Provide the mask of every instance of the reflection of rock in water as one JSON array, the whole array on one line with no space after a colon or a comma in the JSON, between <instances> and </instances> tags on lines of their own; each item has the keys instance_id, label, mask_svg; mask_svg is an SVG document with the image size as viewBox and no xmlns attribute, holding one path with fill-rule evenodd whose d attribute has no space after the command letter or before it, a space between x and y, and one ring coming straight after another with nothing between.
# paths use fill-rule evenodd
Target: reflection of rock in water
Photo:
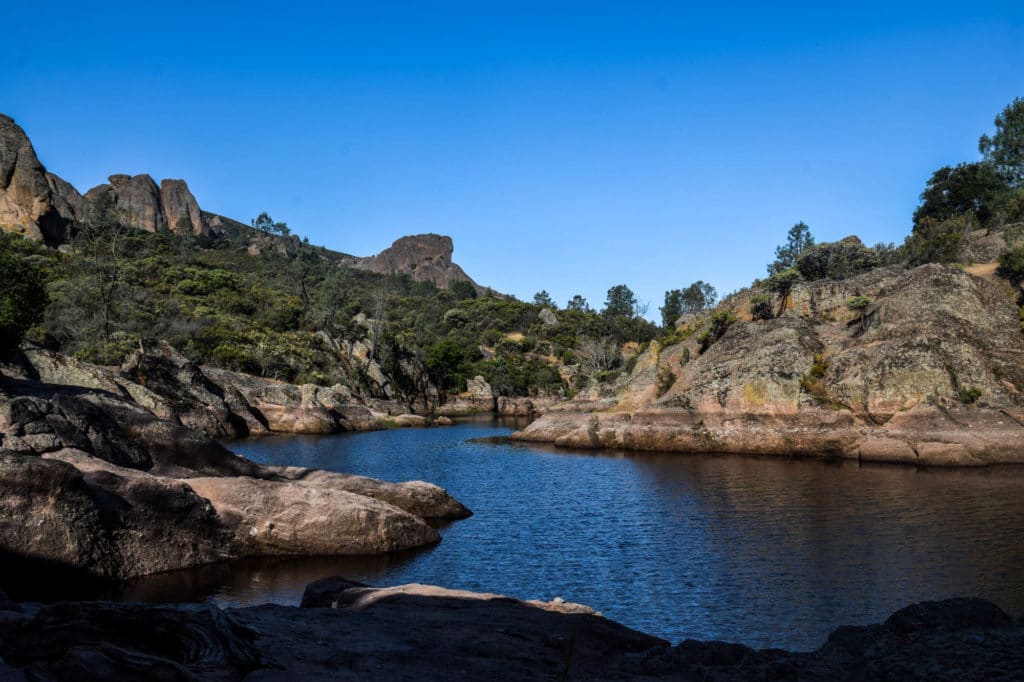
<instances>
[{"instance_id":1,"label":"reflection of rock in water","mask_svg":"<svg viewBox=\"0 0 1024 682\"><path fill-rule=\"evenodd\" d=\"M270 602L297 605L301 600L302 592L309 583L330 576L342 575L358 581L379 582L384 575L433 550L429 548L421 551L413 550L378 556L245 559L143 577L105 591L106 598L129 602L165 603L211 601L223 606L250 605ZM105 596L97 591L95 597Z\"/></svg>"}]
</instances>

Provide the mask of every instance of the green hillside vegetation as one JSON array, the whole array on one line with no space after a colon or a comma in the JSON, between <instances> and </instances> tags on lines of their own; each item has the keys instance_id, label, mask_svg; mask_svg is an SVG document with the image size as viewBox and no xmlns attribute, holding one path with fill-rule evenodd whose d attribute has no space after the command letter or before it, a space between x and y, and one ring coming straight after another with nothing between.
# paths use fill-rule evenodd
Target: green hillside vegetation
<instances>
[{"instance_id":1,"label":"green hillside vegetation","mask_svg":"<svg viewBox=\"0 0 1024 682\"><path fill-rule=\"evenodd\" d=\"M365 358L375 362L402 399L423 395L433 384L443 395L464 391L469 378L481 374L500 395L570 396L584 387L611 381L632 369L621 350L628 341L643 345L657 338L661 349L695 333L702 351L726 333L735 316L728 298L716 308L716 288L702 280L665 292L660 327L646 320L647 307L624 283L610 287L603 308L596 312L582 296L574 295L561 310L543 289L529 303L496 294L483 295L467 280L443 290L405 275L383 276L345 266L348 256L303 242L288 226L263 213L248 226L227 219L214 239L145 231L124 225L113 210L100 205L73 228L71 242L57 250L7 234L0 234L0 270L4 293L0 303L0 342L9 350L24 337L35 343L98 364L117 365L145 339L165 339L195 362L297 383L345 384L366 397L380 397L380 384L368 377ZM762 321L785 313L790 292L800 281L839 280L882 266L970 262L972 244L982 237L999 235L998 275L1017 285L1024 278L1024 99L1015 99L995 120L995 132L980 139L981 160L940 168L927 181L905 243L865 246L855 236L829 243L816 243L807 224L795 223L768 266L769 278L754 281L750 317ZM362 352L362 363L350 359Z\"/></svg>"}]
</instances>

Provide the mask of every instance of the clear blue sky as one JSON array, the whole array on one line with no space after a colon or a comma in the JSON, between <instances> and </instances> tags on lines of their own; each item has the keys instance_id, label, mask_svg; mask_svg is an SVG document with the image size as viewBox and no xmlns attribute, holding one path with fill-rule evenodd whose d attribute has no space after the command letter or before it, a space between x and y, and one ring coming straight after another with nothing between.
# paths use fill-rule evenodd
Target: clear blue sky
<instances>
[{"instance_id":1,"label":"clear blue sky","mask_svg":"<svg viewBox=\"0 0 1024 682\"><path fill-rule=\"evenodd\" d=\"M656 313L665 291L703 278L725 293L758 278L791 224L803 219L820 242L856 233L867 242L903 240L924 181L937 166L977 158L977 139L1007 102L1024 94L1024 3L811 3L766 10L762 4L722 3L719 10L667 2L493 3L247 3L221 7L204 3L24 2L4 7L5 43L0 55L0 110L23 124L46 166L84 191L117 171L186 178L203 208L247 221L264 209L316 243L362 256L378 252L401 235L433 231L454 237L455 259L479 282L527 299L543 287L560 303L580 292L597 308L611 285L626 282Z\"/></svg>"}]
</instances>

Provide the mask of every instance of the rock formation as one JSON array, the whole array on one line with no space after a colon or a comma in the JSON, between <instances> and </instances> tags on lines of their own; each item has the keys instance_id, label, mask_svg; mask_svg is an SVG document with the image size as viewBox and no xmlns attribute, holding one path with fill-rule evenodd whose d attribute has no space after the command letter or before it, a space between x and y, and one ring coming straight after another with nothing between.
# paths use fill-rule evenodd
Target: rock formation
<instances>
[{"instance_id":1,"label":"rock formation","mask_svg":"<svg viewBox=\"0 0 1024 682\"><path fill-rule=\"evenodd\" d=\"M169 230L199 236L210 236L211 230L194 197L183 180L162 180L160 187L147 173L133 176L118 174L109 176L109 183L92 188L84 195L85 202L93 206L108 206L122 222L151 232L165 232Z\"/></svg>"},{"instance_id":2,"label":"rock formation","mask_svg":"<svg viewBox=\"0 0 1024 682\"><path fill-rule=\"evenodd\" d=\"M846 279L799 283L788 296L782 317L755 322L748 311L753 292L743 292L722 303L740 318L703 354L695 338L707 323L707 315L678 331L687 340L662 349L652 346L608 404L572 403L550 412L513 437L589 449L603 447L690 452L721 452L855 458L866 461L892 461L928 465L974 465L1024 461L1024 342L1015 295L1004 281L982 279L950 266L928 265L909 270L899 266L877 269ZM861 314L846 306L851 297L868 296L873 303ZM662 394L658 391L664 373L671 373L671 386Z\"/></svg>"},{"instance_id":3,"label":"rock formation","mask_svg":"<svg viewBox=\"0 0 1024 682\"><path fill-rule=\"evenodd\" d=\"M280 414L268 421L234 385L224 388L166 345L157 345L130 358L121 373L43 351L29 349L21 372L0 373L0 560L15 568L3 578L28 577L51 570L80 579L120 579L247 556L288 556L377 553L435 544L440 537L424 518L453 520L471 513L443 490L426 482L388 483L357 476L288 467L263 467L232 453L214 439L249 427L246 419L262 428L285 420ZM366 408L350 405L331 410L316 402L318 387L285 387L303 394L288 408L307 415L315 409L335 420L373 420Z\"/></svg>"},{"instance_id":4,"label":"rock formation","mask_svg":"<svg viewBox=\"0 0 1024 682\"><path fill-rule=\"evenodd\" d=\"M482 679L651 680L821 680L912 679L949 680L1016 679L1024 665L1024 621L1013 619L991 603L974 598L918 603L898 611L882 624L837 628L818 651L797 653L777 649L755 650L740 644L690 640L674 645L606 619L585 606L561 602L525 602L506 597L415 584L376 589L337 577L310 584L299 608L271 605L223 610L211 605L172 606L99 602L62 602L45 606L13 603L0 597L0 675L7 679L390 679L417 680Z\"/></svg>"},{"instance_id":5,"label":"rock formation","mask_svg":"<svg viewBox=\"0 0 1024 682\"><path fill-rule=\"evenodd\" d=\"M440 288L446 288L455 282L462 281L469 282L480 291L483 290L456 264L452 262L453 244L451 237L432 234L423 234L403 237L395 241L389 248L374 256L363 258L353 258L345 264L354 268L387 275L408 274L416 281L429 282Z\"/></svg>"},{"instance_id":6,"label":"rock formation","mask_svg":"<svg viewBox=\"0 0 1024 682\"><path fill-rule=\"evenodd\" d=\"M0 114L0 230L23 234L30 238L59 244L66 239L68 222L77 218L81 207L81 196L70 185L58 177L48 173L39 160L26 134L10 117Z\"/></svg>"}]
</instances>

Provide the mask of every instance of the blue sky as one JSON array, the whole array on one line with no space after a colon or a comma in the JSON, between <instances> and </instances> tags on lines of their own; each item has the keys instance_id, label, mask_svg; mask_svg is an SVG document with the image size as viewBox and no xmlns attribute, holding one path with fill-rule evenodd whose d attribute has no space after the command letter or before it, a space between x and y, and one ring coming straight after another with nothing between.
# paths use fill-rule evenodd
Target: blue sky
<instances>
[{"instance_id":1,"label":"blue sky","mask_svg":"<svg viewBox=\"0 0 1024 682\"><path fill-rule=\"evenodd\" d=\"M454 237L456 259L478 282L527 299L543 287L561 304L578 292L600 307L610 286L626 282L656 313L665 291L703 278L727 293L758 278L791 224L803 219L820 242L857 233L865 242L902 241L925 180L939 166L977 158L977 140L1004 106L1024 92L1024 3L813 3L771 8L738 2L717 9L674 3L374 3L71 3L26 1L5 8L6 38L0 57L0 111L14 117L29 133L44 164L83 191L120 172L186 179L203 208L246 221L265 210L317 244L360 255L376 253L401 235L433 231Z\"/></svg>"}]
</instances>

